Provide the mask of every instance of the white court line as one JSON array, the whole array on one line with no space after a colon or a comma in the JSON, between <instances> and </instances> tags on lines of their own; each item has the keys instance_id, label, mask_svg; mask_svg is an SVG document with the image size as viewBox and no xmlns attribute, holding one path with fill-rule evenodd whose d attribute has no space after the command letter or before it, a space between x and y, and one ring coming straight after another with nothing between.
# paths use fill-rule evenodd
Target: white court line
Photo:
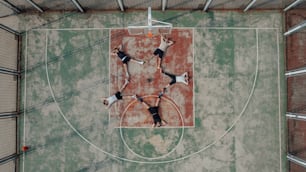
<instances>
[{"instance_id":1,"label":"white court line","mask_svg":"<svg viewBox=\"0 0 306 172\"><path fill-rule=\"evenodd\" d=\"M58 31L56 30L61 31L75 31L90 30L88 31L93 30L98 30L111 29L115 29L113 28L104 27L102 28L46 28L38 29L34 29L32 30L43 31L54 31L52 30Z\"/></svg>"},{"instance_id":2,"label":"white court line","mask_svg":"<svg viewBox=\"0 0 306 172\"><path fill-rule=\"evenodd\" d=\"M192 65L193 69L192 68L193 72L193 80L192 78L193 84L193 101L192 99L193 103L193 128L195 128L195 115L196 117L195 110L195 78L194 80L195 76L194 66L195 62L195 45L194 40L195 30L193 27L192 31L193 35L192 37L193 41L192 39L193 49L193 67Z\"/></svg>"},{"instance_id":3,"label":"white court line","mask_svg":"<svg viewBox=\"0 0 306 172\"><path fill-rule=\"evenodd\" d=\"M108 70L109 74L108 72L109 78L109 82L112 80L111 79L110 68L111 54L111 30L109 30L109 37L108 35L109 39L109 51L108 56L109 54L108 58L109 56L108 61L108 66L109 68ZM111 117L110 115L110 111L108 108L108 124L110 127L110 121ZM110 83L109 83L108 86L109 95L107 96L110 96L111 95L110 90Z\"/></svg>"},{"instance_id":4,"label":"white court line","mask_svg":"<svg viewBox=\"0 0 306 172\"><path fill-rule=\"evenodd\" d=\"M202 26L197 26L195 27L173 27L173 29L191 29L195 28L204 29L214 29L231 30L254 30L258 29L263 30L278 30L278 28L268 27L233 27L211 27L207 26L200 27ZM115 27L113 28L106 27L102 28L48 28L34 29L32 30L43 31L47 31L51 30L60 31L74 31L91 30L99 30L110 29L108 30L115 29L127 29L127 27Z\"/></svg>"},{"instance_id":5,"label":"white court line","mask_svg":"<svg viewBox=\"0 0 306 172\"><path fill-rule=\"evenodd\" d=\"M279 120L278 124L279 122L279 150L280 160L279 158L280 162L280 172L282 172L282 145L281 141L282 143L281 130L282 132L281 127L281 101L280 96L281 98L280 88L281 90L280 85L280 55L279 38L279 31L278 29L276 33L277 43L277 52L278 60L277 58L278 64L277 62L278 66L278 102Z\"/></svg>"},{"instance_id":6,"label":"white court line","mask_svg":"<svg viewBox=\"0 0 306 172\"><path fill-rule=\"evenodd\" d=\"M188 128L192 128L192 129L196 127L192 126L183 126L185 127L181 126L164 126L160 127L153 128L155 129L166 129L164 128L175 129ZM152 129L152 123L150 126L146 127L138 127L128 126L124 126L120 127L119 125L119 127L117 126L113 128L120 129L120 128L127 129Z\"/></svg>"},{"instance_id":7,"label":"white court line","mask_svg":"<svg viewBox=\"0 0 306 172\"><path fill-rule=\"evenodd\" d=\"M225 30L276 30L279 28L267 27L261 27L263 28L259 27L202 27L198 26L200 27L193 27L196 28L211 29L216 29L216 30L220 29Z\"/></svg>"},{"instance_id":8,"label":"white court line","mask_svg":"<svg viewBox=\"0 0 306 172\"><path fill-rule=\"evenodd\" d=\"M26 31L25 34L25 60L24 64L25 68L24 81L24 106L23 123L23 130L24 128L23 135L23 145L26 145L26 140L25 133L26 135L25 129L26 131L25 127L26 121L25 123L26 117L26 99L27 95L26 97L27 88L26 90L27 84L26 80L27 76L27 62L28 50L27 43L28 45L27 39L28 41L28 35L27 37L28 33ZM22 166L23 172L25 171L25 155L23 152L23 168Z\"/></svg>"},{"instance_id":9,"label":"white court line","mask_svg":"<svg viewBox=\"0 0 306 172\"><path fill-rule=\"evenodd\" d=\"M254 79L253 83L252 88L246 102L245 103L242 110L239 114L238 116L230 126L224 133L212 142L209 144L194 152L184 156L174 159L159 161L147 161L135 160L122 157L113 154L102 149L90 141L77 130L70 122L64 114L61 109L56 99L52 88L50 82L48 70L48 66L47 61L48 61L47 52L48 31L46 31L46 35L45 62L45 66L47 79L49 90L51 94L57 109L69 127L83 140L91 146L101 152L115 159L121 160L129 162L145 164L163 164L168 163L175 162L189 158L199 153L200 153L214 145L229 133L232 129L237 123L240 119L244 113L254 93L255 87L257 82L259 63L259 57L257 52L257 63L256 66ZM258 34L256 31L257 43L257 50L258 52Z\"/></svg>"}]
</instances>

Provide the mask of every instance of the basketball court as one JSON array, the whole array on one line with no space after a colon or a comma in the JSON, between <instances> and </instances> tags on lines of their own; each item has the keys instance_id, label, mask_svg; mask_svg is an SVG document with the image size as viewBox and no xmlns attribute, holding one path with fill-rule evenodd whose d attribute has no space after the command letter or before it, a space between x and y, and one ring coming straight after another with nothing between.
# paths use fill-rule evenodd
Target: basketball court
<instances>
[{"instance_id":1,"label":"basketball court","mask_svg":"<svg viewBox=\"0 0 306 172\"><path fill-rule=\"evenodd\" d=\"M249 172L266 171L284 171L286 162L283 158L285 153L283 117L284 109L284 79L279 76L283 73L283 40L281 36L281 13L267 12L243 14L234 12L218 12L210 13L178 11L153 12L153 17L173 24L170 36L176 43L169 47L162 62L165 71L178 75L187 71L191 79L188 85L177 83L173 85L166 91L161 103L161 115L169 124L159 128L151 128L152 116L134 99L118 101L108 110L102 103L101 98L114 94L124 83L125 75L122 64L118 58L109 54L115 46L123 45L124 51L133 58L146 61L143 65L129 62L131 81L122 95L139 95L152 104L160 91L171 80L156 69L156 58L151 58L160 41L160 35L153 35L151 39L144 35L129 35L127 27L130 23L147 19L146 13L139 11L126 13L123 17L120 13L87 14L68 16L57 22L25 32L23 39L24 74L22 96L25 113L21 129L23 145L33 145L33 150L24 155L20 163L23 171L136 171L195 171ZM20 20L29 20L35 23L36 18L20 18Z\"/></svg>"}]
</instances>

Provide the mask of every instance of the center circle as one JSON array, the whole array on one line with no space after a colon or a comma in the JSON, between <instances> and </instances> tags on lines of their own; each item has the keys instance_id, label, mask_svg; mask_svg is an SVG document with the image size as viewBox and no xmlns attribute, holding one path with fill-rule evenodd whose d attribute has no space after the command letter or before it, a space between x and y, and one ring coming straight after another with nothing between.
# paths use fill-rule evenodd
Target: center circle
<instances>
[{"instance_id":1,"label":"center circle","mask_svg":"<svg viewBox=\"0 0 306 172\"><path fill-rule=\"evenodd\" d=\"M141 155L132 150L128 144L126 142L125 138L123 137L122 130L122 125L123 119L126 114L126 112L133 103L137 102L137 100L131 101L127 106L122 114L121 118L120 119L120 123L119 127L121 139L128 150L136 156L140 158L142 158L148 160L154 160L164 158L168 156L169 154L173 153L181 142L183 138L184 132L184 122L183 117L180 111L174 102L169 99L170 98L161 97L161 99L166 101L172 105L173 106L174 106L179 115L182 122L182 131L179 137L179 141L178 142L175 146L175 147L170 150L169 152L160 156L154 157L149 157ZM143 96L143 98L153 97L157 98L159 96L153 95L146 95L148 96Z\"/></svg>"}]
</instances>

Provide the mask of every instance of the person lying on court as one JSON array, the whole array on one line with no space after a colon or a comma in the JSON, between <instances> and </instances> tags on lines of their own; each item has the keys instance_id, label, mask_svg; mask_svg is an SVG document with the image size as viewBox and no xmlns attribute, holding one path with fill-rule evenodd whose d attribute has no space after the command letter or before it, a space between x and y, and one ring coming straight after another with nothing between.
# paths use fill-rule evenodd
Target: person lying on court
<instances>
[{"instance_id":1,"label":"person lying on court","mask_svg":"<svg viewBox=\"0 0 306 172\"><path fill-rule=\"evenodd\" d=\"M120 90L115 93L115 94L110 96L106 98L102 98L102 100L103 104L107 106L107 108L110 108L112 104L118 101L119 100L121 100L128 97L133 97L131 96L122 96L122 94L121 94L129 82L128 79L125 79L125 83L124 84L120 89Z\"/></svg>"},{"instance_id":2,"label":"person lying on court","mask_svg":"<svg viewBox=\"0 0 306 172\"><path fill-rule=\"evenodd\" d=\"M182 83L186 85L188 85L189 80L188 73L189 72L184 72L184 73L178 76L177 76L173 74L168 73L162 70L162 73L171 78L171 79L170 83L165 86L164 89L166 89L171 85L172 85L176 83Z\"/></svg>"},{"instance_id":3,"label":"person lying on court","mask_svg":"<svg viewBox=\"0 0 306 172\"><path fill-rule=\"evenodd\" d=\"M164 55L168 47L174 44L174 42L168 38L163 35L161 35L161 41L159 47L155 50L153 54L155 55L152 57L159 57L157 63L157 69L160 69L161 66L161 62Z\"/></svg>"},{"instance_id":4,"label":"person lying on court","mask_svg":"<svg viewBox=\"0 0 306 172\"><path fill-rule=\"evenodd\" d=\"M159 110L159 106L162 95L163 97L163 92L160 92L154 106L151 106L147 104L147 103L143 101L143 98L137 96L137 95L133 97L136 97L141 103L150 113L152 115L153 121L152 127L154 128L155 127L162 127L160 126L165 125L168 123L165 120L161 119L161 118L158 111Z\"/></svg>"},{"instance_id":5,"label":"person lying on court","mask_svg":"<svg viewBox=\"0 0 306 172\"><path fill-rule=\"evenodd\" d=\"M133 59L126 54L124 52L122 49L122 45L119 46L114 48L112 52L112 55L117 55L120 60L122 61L126 75L129 79L129 74L128 70L127 63L130 61L140 64L144 64L144 61L140 61L135 59Z\"/></svg>"}]
</instances>

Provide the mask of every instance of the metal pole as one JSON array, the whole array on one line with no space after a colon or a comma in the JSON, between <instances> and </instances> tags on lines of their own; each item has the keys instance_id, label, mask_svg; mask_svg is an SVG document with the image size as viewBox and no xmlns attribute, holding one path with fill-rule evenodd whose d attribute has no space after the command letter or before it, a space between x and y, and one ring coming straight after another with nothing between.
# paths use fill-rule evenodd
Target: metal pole
<instances>
[{"instance_id":1,"label":"metal pole","mask_svg":"<svg viewBox=\"0 0 306 172\"><path fill-rule=\"evenodd\" d=\"M148 7L148 26L151 27L152 27L152 18L151 11L151 7Z\"/></svg>"},{"instance_id":2,"label":"metal pole","mask_svg":"<svg viewBox=\"0 0 306 172\"><path fill-rule=\"evenodd\" d=\"M42 12L44 12L42 8L40 7L35 3L31 0L25 0L29 3L35 8L39 11Z\"/></svg>"},{"instance_id":3,"label":"metal pole","mask_svg":"<svg viewBox=\"0 0 306 172\"><path fill-rule=\"evenodd\" d=\"M302 114L296 113L287 112L286 115L287 118L289 118L297 120L301 120L306 121L306 116Z\"/></svg>"},{"instance_id":4,"label":"metal pole","mask_svg":"<svg viewBox=\"0 0 306 172\"><path fill-rule=\"evenodd\" d=\"M75 6L79 9L80 12L84 12L83 8L81 6L77 0L71 0Z\"/></svg>"},{"instance_id":5,"label":"metal pole","mask_svg":"<svg viewBox=\"0 0 306 172\"><path fill-rule=\"evenodd\" d=\"M306 161L301 159L302 158L299 158L290 154L288 154L287 157L288 160L305 168L306 168Z\"/></svg>"},{"instance_id":6,"label":"metal pole","mask_svg":"<svg viewBox=\"0 0 306 172\"><path fill-rule=\"evenodd\" d=\"M284 36L287 36L293 33L298 31L299 30L304 29L302 28L306 27L306 20L300 24L297 25L291 28L286 32L285 31Z\"/></svg>"},{"instance_id":7,"label":"metal pole","mask_svg":"<svg viewBox=\"0 0 306 172\"><path fill-rule=\"evenodd\" d=\"M204 8L203 11L206 12L208 8L212 1L213 0L208 0L206 3Z\"/></svg>"},{"instance_id":8,"label":"metal pole","mask_svg":"<svg viewBox=\"0 0 306 172\"><path fill-rule=\"evenodd\" d=\"M252 0L244 10L245 13L250 7L251 9L251 5L252 7L253 5L256 1L257 0Z\"/></svg>"},{"instance_id":9,"label":"metal pole","mask_svg":"<svg viewBox=\"0 0 306 172\"><path fill-rule=\"evenodd\" d=\"M1 3L5 6L11 9L16 13L21 13L21 11L15 6L9 2L5 0L0 0L0 4Z\"/></svg>"},{"instance_id":10,"label":"metal pole","mask_svg":"<svg viewBox=\"0 0 306 172\"><path fill-rule=\"evenodd\" d=\"M162 0L162 11L165 11L167 2L167 0Z\"/></svg>"},{"instance_id":11,"label":"metal pole","mask_svg":"<svg viewBox=\"0 0 306 172\"><path fill-rule=\"evenodd\" d=\"M0 159L0 165L3 164L4 164L12 160L16 159L18 155L17 154L14 154L7 156Z\"/></svg>"},{"instance_id":12,"label":"metal pole","mask_svg":"<svg viewBox=\"0 0 306 172\"><path fill-rule=\"evenodd\" d=\"M297 0L295 1L285 8L283 11L286 11L296 6L305 0Z\"/></svg>"},{"instance_id":13,"label":"metal pole","mask_svg":"<svg viewBox=\"0 0 306 172\"><path fill-rule=\"evenodd\" d=\"M122 0L117 0L118 3L121 10L122 11L124 11L124 8Z\"/></svg>"},{"instance_id":14,"label":"metal pole","mask_svg":"<svg viewBox=\"0 0 306 172\"><path fill-rule=\"evenodd\" d=\"M16 112L11 112L13 113L0 113L0 119L7 118L13 118L18 116Z\"/></svg>"},{"instance_id":15,"label":"metal pole","mask_svg":"<svg viewBox=\"0 0 306 172\"><path fill-rule=\"evenodd\" d=\"M287 71L285 74L285 76L290 77L299 75L306 74L306 67L302 68L300 68L295 70Z\"/></svg>"},{"instance_id":16,"label":"metal pole","mask_svg":"<svg viewBox=\"0 0 306 172\"><path fill-rule=\"evenodd\" d=\"M4 74L15 75L19 75L18 71L13 70L1 67L0 68L0 73Z\"/></svg>"},{"instance_id":17,"label":"metal pole","mask_svg":"<svg viewBox=\"0 0 306 172\"><path fill-rule=\"evenodd\" d=\"M0 28L7 31L16 35L20 35L20 33L2 24L0 24Z\"/></svg>"}]
</instances>

